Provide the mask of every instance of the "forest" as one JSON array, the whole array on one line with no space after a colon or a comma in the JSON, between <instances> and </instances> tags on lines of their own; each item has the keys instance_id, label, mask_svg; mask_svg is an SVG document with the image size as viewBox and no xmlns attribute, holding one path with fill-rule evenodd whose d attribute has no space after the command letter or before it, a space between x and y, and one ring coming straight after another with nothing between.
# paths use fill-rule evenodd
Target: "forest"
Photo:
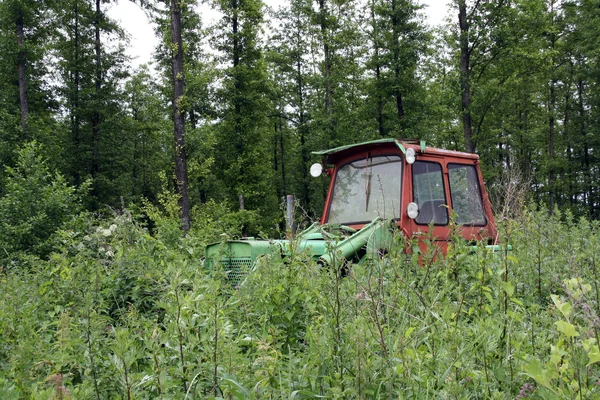
<instances>
[{"instance_id":1,"label":"forest","mask_svg":"<svg viewBox=\"0 0 600 400\"><path fill-rule=\"evenodd\" d=\"M202 3L217 13L218 19L207 21L196 0L131 0L147 13L160 40L152 66L133 67L125 52L129 40L123 28L106 13L117 0L0 0L0 399L269 398L569 398L600 398L600 294L598 268L600 249L600 6L593 0L448 0L450 10L445 24L431 28L418 0L287 0L272 8L259 0L214 0ZM343 274L339 268L321 269L303 251L292 252L288 260L261 259L242 286L233 289L220 270L205 271L202 260L205 244L246 235L275 238L286 236L285 195L294 195L296 218L302 228L320 217L329 181L308 176L315 151L380 138L414 138L440 148L478 153L494 209L504 249L501 253L477 252L455 237L447 257L406 255L404 239L397 238L397 251L366 262Z\"/></svg>"}]
</instances>

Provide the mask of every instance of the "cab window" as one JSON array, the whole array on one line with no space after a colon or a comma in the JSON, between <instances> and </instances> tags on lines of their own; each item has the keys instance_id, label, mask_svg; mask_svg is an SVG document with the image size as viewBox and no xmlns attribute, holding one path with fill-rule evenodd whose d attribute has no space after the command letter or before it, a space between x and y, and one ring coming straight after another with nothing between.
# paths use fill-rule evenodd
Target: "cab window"
<instances>
[{"instance_id":1,"label":"cab window","mask_svg":"<svg viewBox=\"0 0 600 400\"><path fill-rule=\"evenodd\" d=\"M427 225L431 223L435 225L444 225L448 224L448 210L446 206L445 193L443 179L442 168L440 164L432 162L416 161L413 165L413 196L414 202L419 206L419 215L415 220L416 224Z\"/></svg>"},{"instance_id":2,"label":"cab window","mask_svg":"<svg viewBox=\"0 0 600 400\"><path fill-rule=\"evenodd\" d=\"M476 169L474 165L452 164L448 164L448 171L450 186L450 190L453 210L456 214L456 223L463 225L469 225L482 226L486 224L486 220L483 210L482 200L480 187Z\"/></svg>"},{"instance_id":3,"label":"cab window","mask_svg":"<svg viewBox=\"0 0 600 400\"><path fill-rule=\"evenodd\" d=\"M353 161L340 167L336 175L328 220L329 223L338 223L345 224L369 222L377 217L395 219L400 218L400 207L402 164L402 160L399 156L391 155L383 155L364 158Z\"/></svg>"}]
</instances>

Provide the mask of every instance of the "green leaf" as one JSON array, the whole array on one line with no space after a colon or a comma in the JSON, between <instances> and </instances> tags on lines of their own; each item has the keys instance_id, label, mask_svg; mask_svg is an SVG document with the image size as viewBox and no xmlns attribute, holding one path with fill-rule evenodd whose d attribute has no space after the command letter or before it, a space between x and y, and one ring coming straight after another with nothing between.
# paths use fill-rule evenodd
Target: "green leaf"
<instances>
[{"instance_id":1,"label":"green leaf","mask_svg":"<svg viewBox=\"0 0 600 400\"><path fill-rule=\"evenodd\" d=\"M537 359L532 358L528 360L524 367L524 373L534 379L539 385L544 387L556 394L552 386L551 381L555 376L557 374L552 370L547 368Z\"/></svg>"},{"instance_id":2,"label":"green leaf","mask_svg":"<svg viewBox=\"0 0 600 400\"><path fill-rule=\"evenodd\" d=\"M514 297L512 297L510 298L511 302L512 302L520 306L524 306L523 302L522 302L518 299Z\"/></svg>"},{"instance_id":3,"label":"green leaf","mask_svg":"<svg viewBox=\"0 0 600 400\"><path fill-rule=\"evenodd\" d=\"M493 299L490 293L486 292L484 292L484 295L489 302L492 303L493 303Z\"/></svg>"},{"instance_id":4,"label":"green leaf","mask_svg":"<svg viewBox=\"0 0 600 400\"><path fill-rule=\"evenodd\" d=\"M572 306L567 302L562 302L562 301L559 296L555 295L551 295L551 297L555 305L567 320L568 320L572 312Z\"/></svg>"},{"instance_id":5,"label":"green leaf","mask_svg":"<svg viewBox=\"0 0 600 400\"><path fill-rule=\"evenodd\" d=\"M589 362L588 362L587 366L589 366L597 362L600 362L600 351L598 346L597 345L592 347L590 351L588 353Z\"/></svg>"},{"instance_id":6,"label":"green leaf","mask_svg":"<svg viewBox=\"0 0 600 400\"><path fill-rule=\"evenodd\" d=\"M502 282L502 287L509 297L512 297L514 293L514 287L511 282L507 281L506 282Z\"/></svg>"},{"instance_id":7,"label":"green leaf","mask_svg":"<svg viewBox=\"0 0 600 400\"><path fill-rule=\"evenodd\" d=\"M557 329L568 337L575 337L579 336L579 334L576 329L575 326L565 321L558 321L554 324L557 326Z\"/></svg>"},{"instance_id":8,"label":"green leaf","mask_svg":"<svg viewBox=\"0 0 600 400\"><path fill-rule=\"evenodd\" d=\"M250 395L250 393L248 389L247 389L242 385L233 379L231 378L224 378L223 381L229 384L232 394L238 399L247 399Z\"/></svg>"}]
</instances>

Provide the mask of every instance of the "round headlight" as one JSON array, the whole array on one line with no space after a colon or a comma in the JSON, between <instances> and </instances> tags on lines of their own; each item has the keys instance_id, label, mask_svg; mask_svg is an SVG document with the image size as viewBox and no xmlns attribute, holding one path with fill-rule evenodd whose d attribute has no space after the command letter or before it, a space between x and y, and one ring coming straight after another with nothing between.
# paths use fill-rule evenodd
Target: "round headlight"
<instances>
[{"instance_id":1,"label":"round headlight","mask_svg":"<svg viewBox=\"0 0 600 400\"><path fill-rule=\"evenodd\" d=\"M417 204L413 202L412 202L408 204L407 209L407 213L409 217L409 218L414 219L418 217L419 213L419 208Z\"/></svg>"},{"instance_id":2,"label":"round headlight","mask_svg":"<svg viewBox=\"0 0 600 400\"><path fill-rule=\"evenodd\" d=\"M323 166L319 163L314 163L310 168L310 173L312 177L318 177L322 174L323 170Z\"/></svg>"}]
</instances>

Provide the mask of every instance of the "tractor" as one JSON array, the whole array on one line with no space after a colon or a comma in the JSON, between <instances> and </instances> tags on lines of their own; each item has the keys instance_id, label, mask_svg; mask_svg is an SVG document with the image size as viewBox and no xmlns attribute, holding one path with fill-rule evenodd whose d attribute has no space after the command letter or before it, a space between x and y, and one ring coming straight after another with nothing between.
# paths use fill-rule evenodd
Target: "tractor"
<instances>
[{"instance_id":1,"label":"tractor","mask_svg":"<svg viewBox=\"0 0 600 400\"><path fill-rule=\"evenodd\" d=\"M292 245L309 252L313 259L323 265L330 265L340 257L348 262L359 262L370 256L387 253L391 235L400 235L418 245L404 251L424 252L432 245L443 255L447 253L451 236L457 232L468 242L473 244L482 243L493 251L499 250L496 226L480 168L479 156L475 154L427 147L424 141L396 139L381 139L312 153L321 157L321 162L311 165L310 174L315 178L326 173L331 179L321 219L290 240L258 240L246 238L207 245L205 253L205 267L212 268L219 263L232 283L237 286L253 268L258 258L267 255L286 258Z\"/></svg>"}]
</instances>

